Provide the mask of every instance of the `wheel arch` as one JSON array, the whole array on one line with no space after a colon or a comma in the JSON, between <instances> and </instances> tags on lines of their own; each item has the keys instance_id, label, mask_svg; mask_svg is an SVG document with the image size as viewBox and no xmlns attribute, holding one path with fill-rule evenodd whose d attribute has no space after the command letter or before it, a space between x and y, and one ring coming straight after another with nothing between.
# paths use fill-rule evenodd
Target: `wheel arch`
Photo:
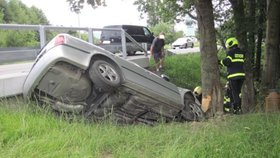
<instances>
[{"instance_id":1,"label":"wheel arch","mask_svg":"<svg viewBox=\"0 0 280 158\"><path fill-rule=\"evenodd\" d=\"M201 104L192 92L193 91L187 90L185 90L185 92L182 98L183 98L183 100L187 99L185 100L190 100L190 102L189 101L186 101L189 103L187 104L184 103L185 108L187 107L191 108L191 110L195 115L194 120L190 119L193 121L201 121L205 119L205 115L201 107ZM183 115L187 117L185 118L189 118L189 116L188 115ZM190 104L191 101L192 102L195 104ZM195 106L190 106L190 105L194 105ZM189 113L185 113L183 114L187 114Z\"/></svg>"},{"instance_id":2,"label":"wheel arch","mask_svg":"<svg viewBox=\"0 0 280 158\"><path fill-rule=\"evenodd\" d=\"M195 100L197 100L193 93L191 91L187 91L184 95L184 100L186 98L190 99L195 102L198 102Z\"/></svg>"},{"instance_id":3,"label":"wheel arch","mask_svg":"<svg viewBox=\"0 0 280 158\"><path fill-rule=\"evenodd\" d=\"M188 97L197 103L199 103L200 104L198 100L197 100L195 96L191 90L178 87L179 91L181 95L181 101L183 106L184 104L185 97L190 96Z\"/></svg>"},{"instance_id":4,"label":"wheel arch","mask_svg":"<svg viewBox=\"0 0 280 158\"><path fill-rule=\"evenodd\" d=\"M109 56L101 54L96 54L92 56L88 67L87 69L87 73L89 76L90 78L90 71L91 67L94 63L95 61L102 60L111 64L118 73L120 77L120 84L121 84L125 81L124 74L121 68L120 64L118 64L116 60L115 60Z\"/></svg>"},{"instance_id":5,"label":"wheel arch","mask_svg":"<svg viewBox=\"0 0 280 158\"><path fill-rule=\"evenodd\" d=\"M92 56L89 64L88 69L89 70L91 63L92 65L95 60L101 60L99 59L107 61L114 65L119 71L120 72L122 77L123 77L122 71L121 70L121 66L113 59L105 55L101 54L97 54Z\"/></svg>"}]
</instances>

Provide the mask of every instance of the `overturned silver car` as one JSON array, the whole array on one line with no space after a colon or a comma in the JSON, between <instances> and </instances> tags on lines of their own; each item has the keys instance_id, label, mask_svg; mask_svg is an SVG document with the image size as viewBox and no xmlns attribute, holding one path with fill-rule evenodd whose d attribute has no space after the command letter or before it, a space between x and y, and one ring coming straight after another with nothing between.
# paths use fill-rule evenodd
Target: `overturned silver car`
<instances>
[{"instance_id":1,"label":"overturned silver car","mask_svg":"<svg viewBox=\"0 0 280 158\"><path fill-rule=\"evenodd\" d=\"M26 79L23 88L23 94L26 99L35 99L42 103L53 106L51 107L57 111L75 113L81 114L88 118L98 120L110 117L119 122L128 123L140 123L153 124L160 121L168 122L173 121L195 121L204 119L204 115L197 100L191 91L187 89L180 88L149 71L140 67L134 63L121 58L104 49L66 34L59 34L53 39L42 49Z\"/></svg>"}]
</instances>

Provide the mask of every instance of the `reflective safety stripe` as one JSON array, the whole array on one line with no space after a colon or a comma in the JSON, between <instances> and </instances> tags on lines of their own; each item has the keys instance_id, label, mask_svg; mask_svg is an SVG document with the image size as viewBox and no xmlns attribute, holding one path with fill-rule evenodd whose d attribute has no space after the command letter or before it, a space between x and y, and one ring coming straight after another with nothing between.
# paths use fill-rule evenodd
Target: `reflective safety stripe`
<instances>
[{"instance_id":1,"label":"reflective safety stripe","mask_svg":"<svg viewBox=\"0 0 280 158\"><path fill-rule=\"evenodd\" d=\"M226 66L223 64L223 60L221 60L220 63L222 66Z\"/></svg>"},{"instance_id":2,"label":"reflective safety stripe","mask_svg":"<svg viewBox=\"0 0 280 158\"><path fill-rule=\"evenodd\" d=\"M232 59L232 57L230 56L225 57L229 59L230 59L231 62L244 62L244 59Z\"/></svg>"},{"instance_id":3,"label":"reflective safety stripe","mask_svg":"<svg viewBox=\"0 0 280 158\"><path fill-rule=\"evenodd\" d=\"M231 78L241 76L245 76L245 73L233 73L235 74L228 75L227 78Z\"/></svg>"},{"instance_id":4,"label":"reflective safety stripe","mask_svg":"<svg viewBox=\"0 0 280 158\"><path fill-rule=\"evenodd\" d=\"M230 101L230 98L226 97L224 97L224 104L227 103L231 102Z\"/></svg>"},{"instance_id":5,"label":"reflective safety stripe","mask_svg":"<svg viewBox=\"0 0 280 158\"><path fill-rule=\"evenodd\" d=\"M232 61L232 57L230 56L225 57L229 59Z\"/></svg>"},{"instance_id":6,"label":"reflective safety stripe","mask_svg":"<svg viewBox=\"0 0 280 158\"><path fill-rule=\"evenodd\" d=\"M226 108L225 106L224 110L227 112L231 111L230 110L230 108Z\"/></svg>"},{"instance_id":7,"label":"reflective safety stripe","mask_svg":"<svg viewBox=\"0 0 280 158\"><path fill-rule=\"evenodd\" d=\"M244 59L233 59L232 62L244 62Z\"/></svg>"},{"instance_id":8,"label":"reflective safety stripe","mask_svg":"<svg viewBox=\"0 0 280 158\"><path fill-rule=\"evenodd\" d=\"M244 54L234 54L234 57L237 58L241 59L244 58Z\"/></svg>"}]
</instances>

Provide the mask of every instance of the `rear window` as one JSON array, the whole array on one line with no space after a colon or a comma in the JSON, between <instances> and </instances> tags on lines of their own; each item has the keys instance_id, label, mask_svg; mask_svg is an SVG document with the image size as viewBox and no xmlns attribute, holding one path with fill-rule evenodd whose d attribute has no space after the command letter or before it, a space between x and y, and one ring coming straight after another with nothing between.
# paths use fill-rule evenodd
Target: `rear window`
<instances>
[{"instance_id":1,"label":"rear window","mask_svg":"<svg viewBox=\"0 0 280 158\"><path fill-rule=\"evenodd\" d=\"M110 40L113 38L120 38L121 34L121 31L111 30L103 30L101 34L101 41ZM121 28L121 26L105 26L104 28L110 29L108 28L115 28L113 29L117 28Z\"/></svg>"},{"instance_id":2,"label":"rear window","mask_svg":"<svg viewBox=\"0 0 280 158\"><path fill-rule=\"evenodd\" d=\"M113 31L105 30L107 31L102 31L101 39L102 38L108 38L109 39L111 37L116 37L121 36L121 35L120 31Z\"/></svg>"},{"instance_id":3,"label":"rear window","mask_svg":"<svg viewBox=\"0 0 280 158\"><path fill-rule=\"evenodd\" d=\"M153 41L149 39L154 36L152 34L147 27L140 26L122 25L113 25L109 26L105 26L104 28L110 29L109 28L115 29L119 29L121 28L136 40L136 41L141 42L146 42L150 43ZM101 34L101 41L107 41L116 42L120 42L121 40L121 31L111 30L113 31L107 30L103 30ZM127 39L127 41L131 41L129 40Z\"/></svg>"},{"instance_id":4,"label":"rear window","mask_svg":"<svg viewBox=\"0 0 280 158\"><path fill-rule=\"evenodd\" d=\"M144 32L143 27L139 27L131 26L126 28L125 29L125 30L128 34L133 35L144 35Z\"/></svg>"}]
</instances>

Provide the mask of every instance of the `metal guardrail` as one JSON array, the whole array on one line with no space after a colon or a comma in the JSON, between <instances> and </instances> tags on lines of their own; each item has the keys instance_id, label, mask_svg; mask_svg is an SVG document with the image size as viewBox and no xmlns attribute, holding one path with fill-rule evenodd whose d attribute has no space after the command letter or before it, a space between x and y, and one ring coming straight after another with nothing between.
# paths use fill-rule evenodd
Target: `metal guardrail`
<instances>
[{"instance_id":1,"label":"metal guardrail","mask_svg":"<svg viewBox=\"0 0 280 158\"><path fill-rule=\"evenodd\" d=\"M106 31L104 30L111 31L120 31L121 33L121 40L122 54L123 58L127 58L127 45L126 38L127 38L138 48L142 51L143 51L145 56L147 56L147 48L144 48L128 34L122 29L121 28L117 29L111 28L98 28L78 27L68 27L44 25L32 25L12 24L0 24L0 29L5 30L3 29L16 30L32 30L37 31L39 32L40 40L40 48L43 48L47 42L46 39L46 31L49 30L56 30L71 31L69 30L87 31L88 33L88 42L93 44L94 43L94 39L93 32L96 31ZM19 51L17 50L13 50L11 49L7 51L7 50L0 49L0 59L1 59L3 60L7 60L9 56L13 56L12 55L12 53L16 53ZM21 57L32 56L34 56L34 50L36 52L35 53L38 53L38 49L37 51L32 49L31 54L22 54L16 58L12 57L12 60L17 59ZM36 58L36 54L34 59ZM1 60L0 61L1 64Z\"/></svg>"},{"instance_id":2,"label":"metal guardrail","mask_svg":"<svg viewBox=\"0 0 280 158\"><path fill-rule=\"evenodd\" d=\"M11 63L11 62L24 61L31 61L35 59L36 59L37 56L40 49L41 48L13 48L9 49L5 48L0 48L0 64Z\"/></svg>"}]
</instances>

